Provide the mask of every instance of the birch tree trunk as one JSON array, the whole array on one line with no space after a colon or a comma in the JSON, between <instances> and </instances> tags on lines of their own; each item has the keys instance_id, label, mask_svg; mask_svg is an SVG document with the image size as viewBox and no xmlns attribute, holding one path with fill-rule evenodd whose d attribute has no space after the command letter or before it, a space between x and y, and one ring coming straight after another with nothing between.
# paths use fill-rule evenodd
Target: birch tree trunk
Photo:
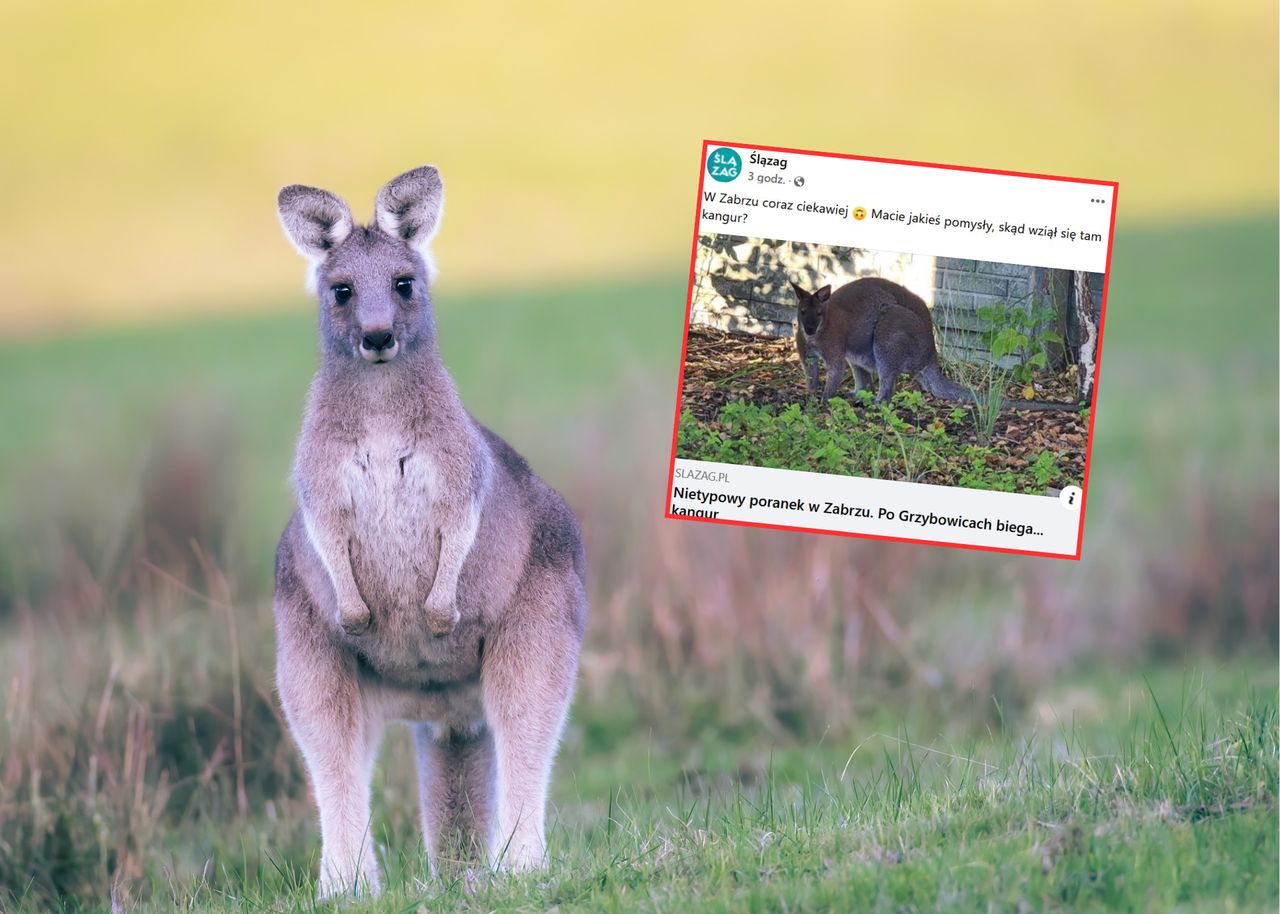
<instances>
[{"instance_id":1,"label":"birch tree trunk","mask_svg":"<svg viewBox=\"0 0 1280 914\"><path fill-rule=\"evenodd\" d=\"M1079 375L1080 396L1085 403L1091 402L1094 381L1097 326L1093 316L1093 301L1089 273L1075 270L1074 275L1073 303L1080 340L1077 352Z\"/></svg>"}]
</instances>

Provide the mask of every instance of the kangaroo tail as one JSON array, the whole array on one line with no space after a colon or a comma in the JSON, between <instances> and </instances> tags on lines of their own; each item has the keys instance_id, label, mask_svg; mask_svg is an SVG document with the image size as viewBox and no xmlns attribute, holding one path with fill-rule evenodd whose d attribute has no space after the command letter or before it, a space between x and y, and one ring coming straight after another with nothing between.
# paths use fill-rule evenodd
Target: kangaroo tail
<instances>
[{"instance_id":1,"label":"kangaroo tail","mask_svg":"<svg viewBox=\"0 0 1280 914\"><path fill-rule=\"evenodd\" d=\"M931 394L939 399L966 402L977 402L978 398L973 391L948 379L943 373L939 365L935 361L922 370L919 376L922 386Z\"/></svg>"},{"instance_id":2,"label":"kangaroo tail","mask_svg":"<svg viewBox=\"0 0 1280 914\"><path fill-rule=\"evenodd\" d=\"M1086 408L1087 404L1051 401L1029 400L1007 400L1002 400L1002 409L1037 411L1070 411L1077 412Z\"/></svg>"},{"instance_id":3,"label":"kangaroo tail","mask_svg":"<svg viewBox=\"0 0 1280 914\"><path fill-rule=\"evenodd\" d=\"M940 399L970 403L981 402L983 398L971 390L948 379L943 373L939 365L935 362L922 370L919 376L921 384L932 395ZM1079 411L1085 408L1085 404L1032 400L1015 400L1003 399L1001 403L1001 409L1033 411Z\"/></svg>"}]
</instances>

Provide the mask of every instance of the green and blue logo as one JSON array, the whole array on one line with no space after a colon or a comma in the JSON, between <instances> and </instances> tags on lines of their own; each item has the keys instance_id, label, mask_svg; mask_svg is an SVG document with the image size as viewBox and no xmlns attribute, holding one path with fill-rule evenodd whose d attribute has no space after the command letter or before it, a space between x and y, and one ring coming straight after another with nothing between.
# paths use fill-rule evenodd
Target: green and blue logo
<instances>
[{"instance_id":1,"label":"green and blue logo","mask_svg":"<svg viewBox=\"0 0 1280 914\"><path fill-rule=\"evenodd\" d=\"M728 182L734 180L740 175L742 168L742 159L738 152L728 147L720 147L711 152L707 160L707 172L715 180L721 182Z\"/></svg>"}]
</instances>

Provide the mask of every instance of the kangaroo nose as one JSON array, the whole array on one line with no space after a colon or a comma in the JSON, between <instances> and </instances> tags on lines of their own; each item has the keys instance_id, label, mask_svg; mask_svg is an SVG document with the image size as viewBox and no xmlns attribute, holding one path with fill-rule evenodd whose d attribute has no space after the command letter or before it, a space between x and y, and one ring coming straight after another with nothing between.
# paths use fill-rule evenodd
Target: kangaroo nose
<instances>
[{"instance_id":1,"label":"kangaroo nose","mask_svg":"<svg viewBox=\"0 0 1280 914\"><path fill-rule=\"evenodd\" d=\"M393 335L390 331L375 331L364 334L362 342L364 348L371 351L380 352L393 346L395 341Z\"/></svg>"}]
</instances>

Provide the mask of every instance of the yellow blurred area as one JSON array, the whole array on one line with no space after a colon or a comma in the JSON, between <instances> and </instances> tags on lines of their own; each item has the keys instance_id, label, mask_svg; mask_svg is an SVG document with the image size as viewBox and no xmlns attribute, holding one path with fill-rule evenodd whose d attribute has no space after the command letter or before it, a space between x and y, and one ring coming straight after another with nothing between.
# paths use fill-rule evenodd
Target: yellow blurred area
<instances>
[{"instance_id":1,"label":"yellow blurred area","mask_svg":"<svg viewBox=\"0 0 1280 914\"><path fill-rule=\"evenodd\" d=\"M685 270L703 137L1120 180L1120 224L1275 208L1277 193L1277 10L1273 2L1160 0L1070 4L833 3L635 4L220 3L8 0L0 9L0 77L5 138L0 147L0 324L7 332L71 315L95 321L260 306L300 297L302 268L274 221L274 192L285 182L317 183L348 198L358 216L368 217L375 191L387 178L422 161L439 164L447 186L447 213L436 247L444 288Z\"/></svg>"}]
</instances>

